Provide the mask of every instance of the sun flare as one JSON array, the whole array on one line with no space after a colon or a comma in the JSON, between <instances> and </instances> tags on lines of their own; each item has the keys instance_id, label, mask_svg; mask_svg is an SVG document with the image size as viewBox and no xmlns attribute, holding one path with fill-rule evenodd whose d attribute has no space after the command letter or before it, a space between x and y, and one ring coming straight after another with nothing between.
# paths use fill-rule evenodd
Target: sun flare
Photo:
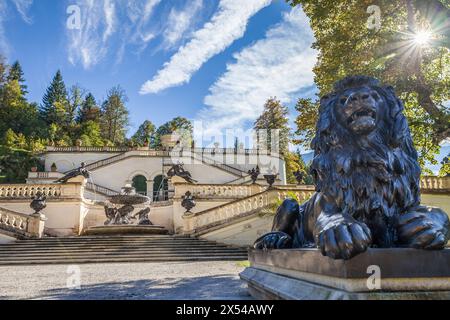
<instances>
[{"instance_id":1,"label":"sun flare","mask_svg":"<svg viewBox=\"0 0 450 320\"><path fill-rule=\"evenodd\" d=\"M417 32L414 36L414 42L418 45L423 46L428 44L432 38L432 35L430 31L425 30Z\"/></svg>"}]
</instances>

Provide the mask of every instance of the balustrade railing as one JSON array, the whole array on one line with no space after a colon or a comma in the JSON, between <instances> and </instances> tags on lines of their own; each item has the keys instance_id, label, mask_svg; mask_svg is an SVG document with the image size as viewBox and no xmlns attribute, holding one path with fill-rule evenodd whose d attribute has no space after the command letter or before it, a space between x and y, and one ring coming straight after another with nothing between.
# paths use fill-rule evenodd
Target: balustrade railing
<instances>
[{"instance_id":1,"label":"balustrade railing","mask_svg":"<svg viewBox=\"0 0 450 320\"><path fill-rule=\"evenodd\" d=\"M108 196L113 196L119 194L119 192L113 190L90 182L87 182L85 187L86 189L95 193L99 193Z\"/></svg>"},{"instance_id":2,"label":"balustrade railing","mask_svg":"<svg viewBox=\"0 0 450 320\"><path fill-rule=\"evenodd\" d=\"M294 193L300 202L303 202L310 198L315 192L311 187L299 187L291 189L285 188L281 189L275 188L268 189L259 193L216 207L196 213L183 215L184 223L184 232L187 234L193 234L206 231L207 230L231 221L231 220L250 215L272 205L277 203L277 201L283 200Z\"/></svg>"},{"instance_id":3,"label":"balustrade railing","mask_svg":"<svg viewBox=\"0 0 450 320\"><path fill-rule=\"evenodd\" d=\"M144 148L132 147L110 147L106 146L102 147L72 146L68 147L48 146L46 149L47 152L125 152L138 150ZM269 150L255 149L215 148L185 148L185 150L192 150L192 152L212 155L217 154L235 154L258 155L270 155L277 156L279 153L274 153ZM154 149L148 149L151 151L161 151Z\"/></svg>"},{"instance_id":4,"label":"balustrade railing","mask_svg":"<svg viewBox=\"0 0 450 320\"><path fill-rule=\"evenodd\" d=\"M43 236L44 224L45 218L41 215L28 215L12 211L4 208L0 208L0 229L13 236L16 236L30 238L39 238Z\"/></svg>"},{"instance_id":5,"label":"balustrade railing","mask_svg":"<svg viewBox=\"0 0 450 320\"><path fill-rule=\"evenodd\" d=\"M46 148L47 153L48 152L124 152L132 150L134 150L133 148L125 147L79 147L75 146L67 147L54 147L50 146Z\"/></svg>"},{"instance_id":6,"label":"balustrade railing","mask_svg":"<svg viewBox=\"0 0 450 320\"><path fill-rule=\"evenodd\" d=\"M421 191L424 192L450 192L450 177L443 177L429 176L425 176L421 178L420 183Z\"/></svg>"},{"instance_id":7,"label":"balustrade railing","mask_svg":"<svg viewBox=\"0 0 450 320\"><path fill-rule=\"evenodd\" d=\"M263 188L259 186L239 185L194 185L190 188L194 197L202 199L214 198L215 199L231 199L242 198L250 196L255 193L261 192Z\"/></svg>"},{"instance_id":8,"label":"balustrade railing","mask_svg":"<svg viewBox=\"0 0 450 320\"><path fill-rule=\"evenodd\" d=\"M18 199L23 198L30 199L35 196L35 194L39 191L48 198L56 198L62 196L62 185L52 184L45 185L37 184L39 185L23 184L18 184L16 185L0 185L0 198L16 198Z\"/></svg>"}]
</instances>

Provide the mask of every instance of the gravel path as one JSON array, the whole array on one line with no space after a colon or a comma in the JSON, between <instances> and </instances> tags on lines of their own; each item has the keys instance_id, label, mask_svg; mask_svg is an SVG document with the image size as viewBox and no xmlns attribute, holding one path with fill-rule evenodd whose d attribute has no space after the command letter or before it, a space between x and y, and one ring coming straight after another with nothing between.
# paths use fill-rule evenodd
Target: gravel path
<instances>
[{"instance_id":1,"label":"gravel path","mask_svg":"<svg viewBox=\"0 0 450 320\"><path fill-rule=\"evenodd\" d=\"M204 262L174 263L165 263L94 264L72 266L64 265L49 265L0 267L2 278L0 282L0 299L69 299L74 300L107 299L121 300L128 299L172 299L191 300L202 299L213 300L217 299L230 300L250 299L245 286L238 275L244 268L236 262ZM80 282L76 276L77 270L81 273ZM77 289L72 288L80 283L81 287Z\"/></svg>"}]
</instances>

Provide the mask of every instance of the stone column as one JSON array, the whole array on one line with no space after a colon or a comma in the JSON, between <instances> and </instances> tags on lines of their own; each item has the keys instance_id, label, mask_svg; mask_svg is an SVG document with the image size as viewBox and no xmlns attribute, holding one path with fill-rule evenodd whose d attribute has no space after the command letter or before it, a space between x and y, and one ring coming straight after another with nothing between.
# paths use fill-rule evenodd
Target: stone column
<instances>
[{"instance_id":1,"label":"stone column","mask_svg":"<svg viewBox=\"0 0 450 320\"><path fill-rule=\"evenodd\" d=\"M152 180L147 180L147 196L150 197L153 201L153 193L154 181Z\"/></svg>"}]
</instances>

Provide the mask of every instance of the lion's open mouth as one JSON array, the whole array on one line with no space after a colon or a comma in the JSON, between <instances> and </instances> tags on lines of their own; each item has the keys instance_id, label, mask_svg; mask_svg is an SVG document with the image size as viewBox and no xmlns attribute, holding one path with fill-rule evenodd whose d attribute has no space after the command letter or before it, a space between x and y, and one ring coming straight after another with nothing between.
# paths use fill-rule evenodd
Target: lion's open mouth
<instances>
[{"instance_id":1,"label":"lion's open mouth","mask_svg":"<svg viewBox=\"0 0 450 320\"><path fill-rule=\"evenodd\" d=\"M349 125L357 121L360 122L374 121L376 117L376 115L374 111L368 110L361 110L354 112L347 120L347 124Z\"/></svg>"}]
</instances>

